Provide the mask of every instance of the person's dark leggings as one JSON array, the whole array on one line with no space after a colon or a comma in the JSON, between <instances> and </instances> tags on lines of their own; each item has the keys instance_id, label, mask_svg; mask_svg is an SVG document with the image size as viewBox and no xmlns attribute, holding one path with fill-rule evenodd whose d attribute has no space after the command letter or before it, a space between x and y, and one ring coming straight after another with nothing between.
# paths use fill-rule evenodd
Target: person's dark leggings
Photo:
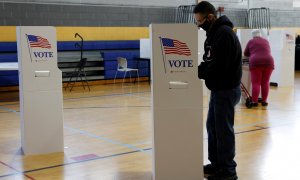
<instances>
[{"instance_id":1,"label":"person's dark leggings","mask_svg":"<svg viewBox=\"0 0 300 180\"><path fill-rule=\"evenodd\" d=\"M234 160L235 154L235 145L234 122L234 111L235 105L239 102L241 95L241 90L239 84L235 89L227 90L211 91L207 121L208 145L208 158L212 165L226 173L231 174L236 173L236 168L237 164Z\"/></svg>"}]
</instances>

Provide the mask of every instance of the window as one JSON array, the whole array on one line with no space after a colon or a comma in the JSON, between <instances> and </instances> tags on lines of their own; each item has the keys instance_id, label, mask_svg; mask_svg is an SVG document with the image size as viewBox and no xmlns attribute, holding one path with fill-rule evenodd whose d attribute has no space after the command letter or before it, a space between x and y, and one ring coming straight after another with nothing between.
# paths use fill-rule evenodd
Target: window
<instances>
[{"instance_id":1,"label":"window","mask_svg":"<svg viewBox=\"0 0 300 180\"><path fill-rule=\"evenodd\" d=\"M300 0L293 0L293 7L300 7Z\"/></svg>"}]
</instances>

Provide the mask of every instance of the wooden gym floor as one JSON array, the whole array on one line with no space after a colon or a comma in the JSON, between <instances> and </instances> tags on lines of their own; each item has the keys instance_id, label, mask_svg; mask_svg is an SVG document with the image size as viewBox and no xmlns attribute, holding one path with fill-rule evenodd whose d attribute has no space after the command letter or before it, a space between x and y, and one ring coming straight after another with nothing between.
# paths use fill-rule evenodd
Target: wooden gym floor
<instances>
[{"instance_id":1,"label":"wooden gym floor","mask_svg":"<svg viewBox=\"0 0 300 180\"><path fill-rule=\"evenodd\" d=\"M150 180L152 168L151 155L152 151L151 106L151 96L150 87L146 81L138 84L113 84L91 86L91 92L85 91L80 87L76 87L72 92L64 91L64 120L65 146L64 153L60 153L32 156L23 156L20 147L20 125L18 92L0 93L0 180L17 180L21 179L40 180L58 180L62 179L75 180ZM300 73L296 73L295 88L271 88L268 108L260 107L248 109L241 103L236 107L236 131L237 151L236 160L238 164L238 175L240 180L300 180L300 175L299 171L300 165ZM208 163L207 158L207 141L205 133L204 144L204 163ZM207 98L204 98L204 124L207 114Z\"/></svg>"}]
</instances>

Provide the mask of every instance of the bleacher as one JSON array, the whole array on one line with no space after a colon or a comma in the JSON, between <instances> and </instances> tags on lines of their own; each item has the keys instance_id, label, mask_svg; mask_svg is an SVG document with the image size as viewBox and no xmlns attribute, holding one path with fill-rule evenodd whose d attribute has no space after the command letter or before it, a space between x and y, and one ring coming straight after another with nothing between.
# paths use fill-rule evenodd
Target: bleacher
<instances>
[{"instance_id":1,"label":"bleacher","mask_svg":"<svg viewBox=\"0 0 300 180\"><path fill-rule=\"evenodd\" d=\"M149 70L147 62L137 62L137 58L139 58L139 40L128 40L126 41L84 41L83 46L83 58L87 58L87 62L85 70L87 75L87 80L92 80L113 79L117 68L117 57L123 57L127 58L128 62L128 66L131 68L139 68L140 77L149 76ZM79 43L76 41L61 41L57 43L58 55L58 67L62 70L63 78L64 82L69 80L68 77L77 65L80 59L80 49L77 47L75 47L75 43ZM0 62L18 62L17 53L17 47L16 42L0 42ZM13 86L18 85L18 71L0 71L0 86ZM123 78L123 75L119 73L117 78Z\"/></svg>"},{"instance_id":2,"label":"bleacher","mask_svg":"<svg viewBox=\"0 0 300 180\"><path fill-rule=\"evenodd\" d=\"M0 62L18 62L17 51L17 46L16 42L0 42ZM18 71L0 71L0 86L11 86L18 85Z\"/></svg>"}]
</instances>

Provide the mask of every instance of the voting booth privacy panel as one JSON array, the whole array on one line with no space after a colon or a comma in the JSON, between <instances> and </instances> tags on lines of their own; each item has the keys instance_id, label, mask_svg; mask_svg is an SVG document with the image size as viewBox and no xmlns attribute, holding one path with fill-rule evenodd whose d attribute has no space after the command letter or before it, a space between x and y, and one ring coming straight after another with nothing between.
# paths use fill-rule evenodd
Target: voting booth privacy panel
<instances>
[{"instance_id":1,"label":"voting booth privacy panel","mask_svg":"<svg viewBox=\"0 0 300 180\"><path fill-rule=\"evenodd\" d=\"M152 69L153 123L153 178L156 180L181 180L185 179L192 180L196 180L203 179L203 127L202 114L203 108L202 100L203 94L202 81L198 79L198 51L197 47L198 41L198 28L192 24L170 24L166 25L160 24L151 24L150 30L152 53L151 57L152 65Z\"/></svg>"},{"instance_id":2,"label":"voting booth privacy panel","mask_svg":"<svg viewBox=\"0 0 300 180\"><path fill-rule=\"evenodd\" d=\"M271 82L277 82L278 86L287 87L294 86L294 79L295 53L295 31L290 29L285 29L281 30L271 30L269 35L268 37L271 47L272 54L275 62L275 69L271 77Z\"/></svg>"},{"instance_id":3,"label":"voting booth privacy panel","mask_svg":"<svg viewBox=\"0 0 300 180\"><path fill-rule=\"evenodd\" d=\"M295 55L295 30L291 29L272 29L268 32L263 29L261 31L262 37L268 40L270 44L271 49L271 53L274 59L275 68L271 76L270 82L277 83L279 87L289 87L294 86L294 77ZM245 49L248 41L252 39L252 34L251 36L252 29L238 29L237 34L240 40L242 46L243 52ZM245 84L250 84L249 82Z\"/></svg>"},{"instance_id":4,"label":"voting booth privacy panel","mask_svg":"<svg viewBox=\"0 0 300 180\"><path fill-rule=\"evenodd\" d=\"M56 32L54 27L17 27L17 39L19 68L20 96L21 133L22 148L25 154L40 154L58 152L63 152L63 108L62 85L62 75L57 66L57 49Z\"/></svg>"}]
</instances>

